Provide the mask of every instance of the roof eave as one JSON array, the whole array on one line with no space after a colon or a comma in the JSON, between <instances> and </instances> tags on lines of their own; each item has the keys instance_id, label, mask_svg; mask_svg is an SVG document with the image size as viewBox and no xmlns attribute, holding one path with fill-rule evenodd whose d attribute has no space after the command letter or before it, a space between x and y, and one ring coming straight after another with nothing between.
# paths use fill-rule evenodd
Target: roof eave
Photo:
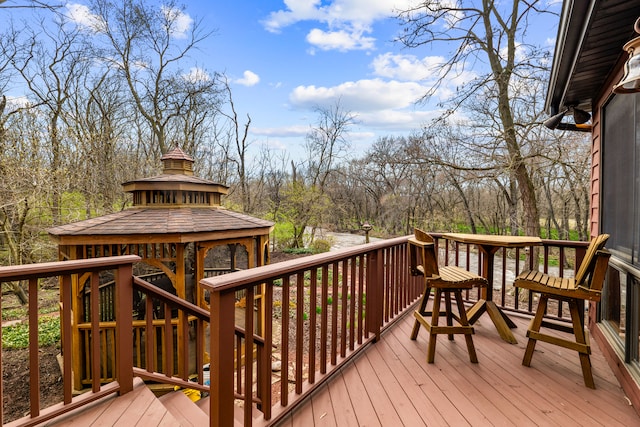
<instances>
[{"instance_id":1,"label":"roof eave","mask_svg":"<svg viewBox=\"0 0 640 427\"><path fill-rule=\"evenodd\" d=\"M576 65L588 29L595 5L598 0L565 0L558 29L556 44L545 104L545 111L551 115L557 114L564 105L566 92ZM590 17L581 26L574 23L583 21L585 16ZM580 105L581 109L591 110L591 106Z\"/></svg>"},{"instance_id":2,"label":"roof eave","mask_svg":"<svg viewBox=\"0 0 640 427\"><path fill-rule=\"evenodd\" d=\"M198 191L212 193L219 193L227 196L229 187L219 184L212 184L176 181L166 181L162 182L156 181L130 181L129 182L122 184L124 192L129 192L151 190L173 190L194 191Z\"/></svg>"}]
</instances>

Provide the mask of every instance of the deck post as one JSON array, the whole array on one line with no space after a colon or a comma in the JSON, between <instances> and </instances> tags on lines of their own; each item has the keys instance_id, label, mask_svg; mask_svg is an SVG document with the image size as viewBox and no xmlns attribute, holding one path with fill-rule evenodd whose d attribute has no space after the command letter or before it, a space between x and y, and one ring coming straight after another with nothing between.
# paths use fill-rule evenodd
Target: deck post
<instances>
[{"instance_id":1,"label":"deck post","mask_svg":"<svg viewBox=\"0 0 640 427\"><path fill-rule=\"evenodd\" d=\"M367 253L366 290L367 295L366 302L366 332L375 334L375 342L380 339L383 311L383 300L384 302L383 289L384 278L383 269L383 255L382 250L378 250Z\"/></svg>"},{"instance_id":2,"label":"deck post","mask_svg":"<svg viewBox=\"0 0 640 427\"><path fill-rule=\"evenodd\" d=\"M217 291L207 286L210 291L211 310L210 325L210 357L211 361L210 368L211 373L210 384L210 426L231 426L234 422L234 352L235 314L234 310L235 296L234 291Z\"/></svg>"},{"instance_id":3,"label":"deck post","mask_svg":"<svg viewBox=\"0 0 640 427\"><path fill-rule=\"evenodd\" d=\"M119 390L119 394L125 394L133 390L133 351L131 326L133 323L133 275L132 263L119 266L117 271L116 304L116 338L117 342L116 351L116 377L120 386ZM96 297L97 295L92 294L92 298Z\"/></svg>"}]
</instances>

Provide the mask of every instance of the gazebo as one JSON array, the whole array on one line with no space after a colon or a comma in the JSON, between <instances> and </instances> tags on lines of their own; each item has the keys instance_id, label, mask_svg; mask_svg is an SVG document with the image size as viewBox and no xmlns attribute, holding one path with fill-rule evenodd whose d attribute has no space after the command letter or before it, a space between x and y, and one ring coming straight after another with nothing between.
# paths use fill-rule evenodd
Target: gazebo
<instances>
[{"instance_id":1,"label":"gazebo","mask_svg":"<svg viewBox=\"0 0 640 427\"><path fill-rule=\"evenodd\" d=\"M220 205L222 196L227 194L228 187L193 175L194 160L178 147L162 156L163 173L157 176L123 183L124 190L133 194L133 206L122 211L49 229L49 234L58 245L59 260L70 260L133 254L142 258L134 273L180 297L207 309L208 304L203 292L196 292L199 281L206 277L263 265L269 263L269 234L273 227L272 222L228 210ZM74 298L72 303L73 325L74 371L74 387L80 389L91 381L89 368L83 364L83 352L90 351L88 323L90 319L89 309L86 305L88 289L88 277L78 277L72 284ZM100 284L101 306L100 313L101 339L109 342L114 318L111 306L114 284L107 276ZM101 377L105 382L111 380L113 355L108 352L103 357ZM180 319L173 319L176 329L178 346L188 344L177 323ZM134 338L144 335L142 324L138 332L134 326Z\"/></svg>"}]
</instances>

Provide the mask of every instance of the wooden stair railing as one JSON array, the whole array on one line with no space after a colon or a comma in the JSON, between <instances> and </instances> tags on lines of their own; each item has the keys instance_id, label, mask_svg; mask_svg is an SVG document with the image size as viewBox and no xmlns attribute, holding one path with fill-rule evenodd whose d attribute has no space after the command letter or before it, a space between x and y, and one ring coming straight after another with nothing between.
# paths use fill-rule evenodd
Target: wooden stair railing
<instances>
[{"instance_id":1,"label":"wooden stair railing","mask_svg":"<svg viewBox=\"0 0 640 427\"><path fill-rule=\"evenodd\" d=\"M91 384L91 390L81 396L73 397L72 366L71 315L71 310L63 309L61 313L63 374L63 400L60 404L41 409L40 393L38 332L37 327L30 328L29 353L30 412L28 418L15 421L15 425L28 426L40 424L114 393L125 394L133 390L133 379L130 325L132 321L131 302L128 307L122 306L116 309L117 322L115 339L117 343L116 366L119 381L102 385L97 377ZM38 325L38 300L39 278L60 277L60 295L62 307L71 307L72 293L72 277L89 273L93 296L91 303L95 313L99 310L98 291L99 280L98 276L101 271L114 270L117 284L117 299L132 302L132 265L141 258L134 255L54 262L6 267L0 267L0 282L23 280L29 280L29 325ZM100 341L96 340L92 345L94 350L90 363L94 370L100 370ZM91 329L96 336L99 332L99 320L97 316L91 321ZM0 424L4 424L2 412L0 410ZM0 398L4 394L0 386Z\"/></svg>"},{"instance_id":2,"label":"wooden stair railing","mask_svg":"<svg viewBox=\"0 0 640 427\"><path fill-rule=\"evenodd\" d=\"M210 312L159 288L137 277L133 277L134 290L144 293L148 313L153 300L160 301L165 312L177 311L177 319L186 318L187 322L180 321L176 326L184 328L184 336L195 336L195 349L191 352L188 346L172 342L175 319L154 320L147 315L145 331L152 331L145 339L145 368L137 367L133 368L135 375L149 381L153 381L183 388L195 389L201 392L210 393L210 386L204 383L203 366L209 361L205 359L205 331L210 320ZM157 365L156 359L158 352L154 351L157 347L158 340L156 322L164 322L163 336L170 339L163 339L163 359L167 361L162 364L162 371L157 371L152 368ZM234 368L236 377L242 378L242 368L245 354L236 353ZM253 334L254 351L262 353L266 342L263 337ZM242 341L247 340L245 330L238 326L234 326L235 340ZM241 387L237 387L233 397L239 399L244 399ZM190 368L189 360L194 361L195 370ZM187 328L193 328L190 334ZM173 361L178 365L176 370Z\"/></svg>"}]
</instances>

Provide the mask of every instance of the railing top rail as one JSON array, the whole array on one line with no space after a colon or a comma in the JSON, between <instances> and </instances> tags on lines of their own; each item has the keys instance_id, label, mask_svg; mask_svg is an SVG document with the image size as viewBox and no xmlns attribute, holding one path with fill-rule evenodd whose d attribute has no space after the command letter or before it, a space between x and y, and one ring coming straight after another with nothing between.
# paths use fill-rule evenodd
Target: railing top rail
<instances>
[{"instance_id":1,"label":"railing top rail","mask_svg":"<svg viewBox=\"0 0 640 427\"><path fill-rule=\"evenodd\" d=\"M572 248L577 248L581 247L586 248L589 246L590 241L582 241L560 240L546 239L542 239L543 246L563 247Z\"/></svg>"},{"instance_id":2,"label":"railing top rail","mask_svg":"<svg viewBox=\"0 0 640 427\"><path fill-rule=\"evenodd\" d=\"M542 246L563 247L573 248L584 247L584 248L588 247L590 242L588 241L561 240L551 239L541 239L542 243ZM433 237L442 238L445 233L439 232L429 232Z\"/></svg>"},{"instance_id":3,"label":"railing top rail","mask_svg":"<svg viewBox=\"0 0 640 427\"><path fill-rule=\"evenodd\" d=\"M21 265L0 267L0 282L34 278L56 276L62 274L66 274L83 273L88 271L101 270L117 267L121 265L131 264L142 260L138 255L124 255L122 256L104 257L87 259L51 262L35 264L27 264Z\"/></svg>"},{"instance_id":4,"label":"railing top rail","mask_svg":"<svg viewBox=\"0 0 640 427\"><path fill-rule=\"evenodd\" d=\"M395 238L388 239L314 255L240 271L227 274L226 275L202 279L200 283L204 288L217 291L222 291L235 289L283 275L316 267L374 251L403 244L407 242L409 235Z\"/></svg>"},{"instance_id":5,"label":"railing top rail","mask_svg":"<svg viewBox=\"0 0 640 427\"><path fill-rule=\"evenodd\" d=\"M206 289L220 291L237 289L258 282L283 275L331 263L342 259L401 244L406 243L409 237L408 235L342 249L335 251L295 259L278 263L231 273L226 275L202 279L199 283ZM589 242L561 240L542 239L543 246L568 247L587 247ZM435 237L440 238L443 233L430 233Z\"/></svg>"},{"instance_id":6,"label":"railing top rail","mask_svg":"<svg viewBox=\"0 0 640 427\"><path fill-rule=\"evenodd\" d=\"M210 312L168 292L134 275L133 280L135 287L143 289L147 293L161 301L182 309L187 313L195 316L203 320L208 321L210 318Z\"/></svg>"}]
</instances>

